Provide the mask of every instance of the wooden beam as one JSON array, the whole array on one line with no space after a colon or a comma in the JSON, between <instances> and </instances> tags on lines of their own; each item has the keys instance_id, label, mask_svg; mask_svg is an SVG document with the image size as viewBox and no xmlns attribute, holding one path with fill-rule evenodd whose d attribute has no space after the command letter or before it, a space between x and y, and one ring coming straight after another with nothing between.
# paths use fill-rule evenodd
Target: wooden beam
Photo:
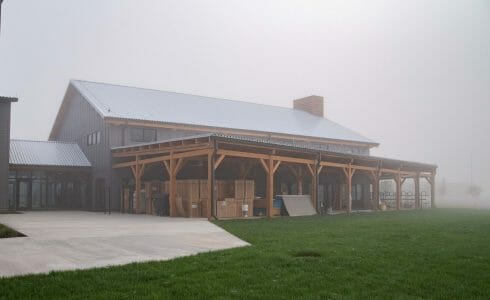
<instances>
[{"instance_id":1,"label":"wooden beam","mask_svg":"<svg viewBox=\"0 0 490 300\"><path fill-rule=\"evenodd\" d=\"M184 159L183 158L179 158L177 161L174 172L176 176L185 165Z\"/></svg>"},{"instance_id":2,"label":"wooden beam","mask_svg":"<svg viewBox=\"0 0 490 300\"><path fill-rule=\"evenodd\" d=\"M164 165L170 177L171 172L170 165L169 167L169 162L166 160L162 161L162 162Z\"/></svg>"},{"instance_id":3,"label":"wooden beam","mask_svg":"<svg viewBox=\"0 0 490 300\"><path fill-rule=\"evenodd\" d=\"M267 216L269 217L273 217L272 211L273 207L274 189L274 174L273 170L274 166L274 161L271 156L268 161L268 169L270 170L267 175L267 186L266 184L267 190L267 194L266 198L267 206Z\"/></svg>"},{"instance_id":4,"label":"wooden beam","mask_svg":"<svg viewBox=\"0 0 490 300\"><path fill-rule=\"evenodd\" d=\"M315 169L310 171L312 171L312 184L311 188L312 188L311 194L311 198L312 204L316 211L318 212L319 207L318 206L318 165L319 164L315 163L314 168Z\"/></svg>"},{"instance_id":5,"label":"wooden beam","mask_svg":"<svg viewBox=\"0 0 490 300\"><path fill-rule=\"evenodd\" d=\"M317 170L317 174L320 174L324 166L320 165Z\"/></svg>"},{"instance_id":6,"label":"wooden beam","mask_svg":"<svg viewBox=\"0 0 490 300\"><path fill-rule=\"evenodd\" d=\"M217 152L218 155L225 155L235 157L253 158L260 159L269 159L269 155L265 154L254 153L241 151L229 150L222 149L218 149Z\"/></svg>"},{"instance_id":7,"label":"wooden beam","mask_svg":"<svg viewBox=\"0 0 490 300\"><path fill-rule=\"evenodd\" d=\"M396 210L400 210L401 206L401 188L402 190L401 181L401 175L402 174L398 173L396 174L395 174L396 192Z\"/></svg>"},{"instance_id":8,"label":"wooden beam","mask_svg":"<svg viewBox=\"0 0 490 300\"><path fill-rule=\"evenodd\" d=\"M176 199L177 195L176 196L177 191L176 176L175 168L176 164L176 159L171 158L173 159L170 159L170 172L169 193L170 214L171 217L176 217L177 215Z\"/></svg>"},{"instance_id":9,"label":"wooden beam","mask_svg":"<svg viewBox=\"0 0 490 300\"><path fill-rule=\"evenodd\" d=\"M133 175L136 179L137 175L135 166L131 166L131 170L133 174Z\"/></svg>"},{"instance_id":10,"label":"wooden beam","mask_svg":"<svg viewBox=\"0 0 490 300\"><path fill-rule=\"evenodd\" d=\"M269 159L270 155L265 154L248 152L231 150L220 149L216 151L218 155L219 155L223 154L228 156L239 157L249 158L264 159L264 160ZM281 161L286 162L306 164L313 164L316 162L313 160L300 158L290 157L284 156L272 155L272 159L276 161Z\"/></svg>"},{"instance_id":11,"label":"wooden beam","mask_svg":"<svg viewBox=\"0 0 490 300\"><path fill-rule=\"evenodd\" d=\"M219 166L226 156L225 154L221 154L217 160L215 161L214 166L215 171Z\"/></svg>"},{"instance_id":12,"label":"wooden beam","mask_svg":"<svg viewBox=\"0 0 490 300\"><path fill-rule=\"evenodd\" d=\"M315 173L313 169L310 164L306 164L307 167L312 177L315 177Z\"/></svg>"},{"instance_id":13,"label":"wooden beam","mask_svg":"<svg viewBox=\"0 0 490 300\"><path fill-rule=\"evenodd\" d=\"M345 169L343 169L344 171L347 175L347 185L348 201L347 212L350 213L351 213L352 209L352 177L350 169L349 168L347 172Z\"/></svg>"},{"instance_id":14,"label":"wooden beam","mask_svg":"<svg viewBox=\"0 0 490 300\"><path fill-rule=\"evenodd\" d=\"M140 175L140 169L139 156L136 156L136 164L134 169L135 171L135 201L134 201L136 205L133 208L133 209L135 213L139 213L140 201L140 192L141 188Z\"/></svg>"},{"instance_id":15,"label":"wooden beam","mask_svg":"<svg viewBox=\"0 0 490 300\"><path fill-rule=\"evenodd\" d=\"M308 159L298 158L282 156L273 155L272 158L274 160L278 160L284 162L296 163L303 164L314 164L315 162L314 160Z\"/></svg>"},{"instance_id":16,"label":"wooden beam","mask_svg":"<svg viewBox=\"0 0 490 300\"><path fill-rule=\"evenodd\" d=\"M415 209L419 209L421 208L420 193L420 176L418 175L414 177L415 193Z\"/></svg>"},{"instance_id":17,"label":"wooden beam","mask_svg":"<svg viewBox=\"0 0 490 300\"><path fill-rule=\"evenodd\" d=\"M206 211L206 215L208 219L211 219L212 215L212 211L213 185L213 173L216 168L215 169L216 164L213 160L214 156L212 152L210 152L209 154L208 152L207 167L207 194L208 196L206 200L206 205L207 209Z\"/></svg>"},{"instance_id":18,"label":"wooden beam","mask_svg":"<svg viewBox=\"0 0 490 300\"><path fill-rule=\"evenodd\" d=\"M175 159L184 158L194 157L206 155L209 153L209 149L202 149L198 150L173 154L173 158ZM172 155L163 155L165 156L161 156L150 158L142 159L141 158L140 163L148 164L155 163L167 160L170 160L171 156ZM113 165L113 168L118 168L129 167L133 165L136 165L136 161L131 161L129 162L119 163Z\"/></svg>"},{"instance_id":19,"label":"wooden beam","mask_svg":"<svg viewBox=\"0 0 490 300\"><path fill-rule=\"evenodd\" d=\"M277 161L274 165L273 169L273 173L275 173L280 165L281 163L281 161Z\"/></svg>"},{"instance_id":20,"label":"wooden beam","mask_svg":"<svg viewBox=\"0 0 490 300\"><path fill-rule=\"evenodd\" d=\"M141 165L138 176L141 178L144 173L144 172L146 165L147 164L141 164Z\"/></svg>"},{"instance_id":21,"label":"wooden beam","mask_svg":"<svg viewBox=\"0 0 490 300\"><path fill-rule=\"evenodd\" d=\"M347 180L350 176L350 171L346 168L342 168L342 172L343 170L345 177L346 175Z\"/></svg>"},{"instance_id":22,"label":"wooden beam","mask_svg":"<svg viewBox=\"0 0 490 300\"><path fill-rule=\"evenodd\" d=\"M269 170L267 165L264 159L259 159L260 162L262 166L267 174L269 173Z\"/></svg>"},{"instance_id":23,"label":"wooden beam","mask_svg":"<svg viewBox=\"0 0 490 300\"><path fill-rule=\"evenodd\" d=\"M193 145L177 146L172 146L153 148L147 149L127 150L123 152L112 152L113 157L118 158L130 157L137 155L152 155L168 153L173 152L178 152L189 151L194 150L205 149L209 148L209 142L205 142L207 143L202 143Z\"/></svg>"},{"instance_id":24,"label":"wooden beam","mask_svg":"<svg viewBox=\"0 0 490 300\"><path fill-rule=\"evenodd\" d=\"M435 208L436 206L436 201L435 203L436 195L436 187L435 174L434 172L431 176L431 208Z\"/></svg>"}]
</instances>

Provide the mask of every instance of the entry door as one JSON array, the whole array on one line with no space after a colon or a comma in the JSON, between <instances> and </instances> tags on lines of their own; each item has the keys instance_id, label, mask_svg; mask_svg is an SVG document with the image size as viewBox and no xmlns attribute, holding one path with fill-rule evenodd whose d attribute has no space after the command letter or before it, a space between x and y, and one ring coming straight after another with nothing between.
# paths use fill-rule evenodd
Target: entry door
<instances>
[{"instance_id":1,"label":"entry door","mask_svg":"<svg viewBox=\"0 0 490 300\"><path fill-rule=\"evenodd\" d=\"M18 183L18 202L17 200L18 206L16 207L20 210L24 210L32 208L31 207L31 194L30 183L29 181L19 180Z\"/></svg>"},{"instance_id":2,"label":"entry door","mask_svg":"<svg viewBox=\"0 0 490 300\"><path fill-rule=\"evenodd\" d=\"M105 206L105 180L102 178L97 178L95 182L95 206L95 210L102 210Z\"/></svg>"}]
</instances>

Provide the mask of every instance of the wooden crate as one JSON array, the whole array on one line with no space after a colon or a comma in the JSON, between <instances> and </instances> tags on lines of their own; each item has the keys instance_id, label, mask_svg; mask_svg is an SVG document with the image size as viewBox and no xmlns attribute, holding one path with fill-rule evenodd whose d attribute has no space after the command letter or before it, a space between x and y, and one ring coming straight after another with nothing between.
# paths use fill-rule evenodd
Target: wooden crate
<instances>
[{"instance_id":1,"label":"wooden crate","mask_svg":"<svg viewBox=\"0 0 490 300\"><path fill-rule=\"evenodd\" d=\"M200 201L200 205L201 217L207 217L208 201L208 199L204 198L205 199L201 198Z\"/></svg>"},{"instance_id":2,"label":"wooden crate","mask_svg":"<svg viewBox=\"0 0 490 300\"><path fill-rule=\"evenodd\" d=\"M199 192L199 196L201 199L205 199L208 198L208 180L199 180L199 187L200 191Z\"/></svg>"},{"instance_id":3,"label":"wooden crate","mask_svg":"<svg viewBox=\"0 0 490 300\"><path fill-rule=\"evenodd\" d=\"M253 198L245 198L243 204L247 204L248 206L248 210L247 215L248 217L253 216L254 200Z\"/></svg>"},{"instance_id":4,"label":"wooden crate","mask_svg":"<svg viewBox=\"0 0 490 300\"><path fill-rule=\"evenodd\" d=\"M183 180L183 187L182 194L183 192L183 197L186 201L189 200L194 202L199 200L200 186L199 180Z\"/></svg>"},{"instance_id":5,"label":"wooden crate","mask_svg":"<svg viewBox=\"0 0 490 300\"><path fill-rule=\"evenodd\" d=\"M220 201L217 202L217 217L220 218L235 218L236 216L236 201L233 199L227 198L226 200Z\"/></svg>"},{"instance_id":6,"label":"wooden crate","mask_svg":"<svg viewBox=\"0 0 490 300\"><path fill-rule=\"evenodd\" d=\"M245 183L245 188L244 197L247 198L252 198L252 200L255 196L255 181L253 180L246 180Z\"/></svg>"},{"instance_id":7,"label":"wooden crate","mask_svg":"<svg viewBox=\"0 0 490 300\"><path fill-rule=\"evenodd\" d=\"M233 200L235 201L236 208L235 217L241 217L243 216L242 207L244 201L243 197L242 199L237 199Z\"/></svg>"},{"instance_id":8,"label":"wooden crate","mask_svg":"<svg viewBox=\"0 0 490 300\"><path fill-rule=\"evenodd\" d=\"M245 180L235 180L234 185L235 189L234 190L234 195L235 199L243 199L245 196Z\"/></svg>"},{"instance_id":9,"label":"wooden crate","mask_svg":"<svg viewBox=\"0 0 490 300\"><path fill-rule=\"evenodd\" d=\"M192 202L191 205L191 212L190 217L197 218L195 217L200 217L202 216L201 209L201 201L199 200L195 202Z\"/></svg>"}]
</instances>

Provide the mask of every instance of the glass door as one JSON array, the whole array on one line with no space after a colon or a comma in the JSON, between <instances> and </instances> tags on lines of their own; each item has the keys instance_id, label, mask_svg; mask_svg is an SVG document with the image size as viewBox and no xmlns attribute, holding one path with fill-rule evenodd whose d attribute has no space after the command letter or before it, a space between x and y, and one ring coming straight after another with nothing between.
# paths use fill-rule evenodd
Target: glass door
<instances>
[{"instance_id":1,"label":"glass door","mask_svg":"<svg viewBox=\"0 0 490 300\"><path fill-rule=\"evenodd\" d=\"M18 182L18 208L19 210L23 210L30 209L31 207L31 200L30 181L20 180Z\"/></svg>"},{"instance_id":2,"label":"glass door","mask_svg":"<svg viewBox=\"0 0 490 300\"><path fill-rule=\"evenodd\" d=\"M11 210L15 210L17 209L16 200L16 181L14 180L10 180L9 183L9 195L8 193L9 209Z\"/></svg>"},{"instance_id":3,"label":"glass door","mask_svg":"<svg viewBox=\"0 0 490 300\"><path fill-rule=\"evenodd\" d=\"M46 182L42 180L34 180L32 183L32 209L37 209L46 208Z\"/></svg>"}]
</instances>

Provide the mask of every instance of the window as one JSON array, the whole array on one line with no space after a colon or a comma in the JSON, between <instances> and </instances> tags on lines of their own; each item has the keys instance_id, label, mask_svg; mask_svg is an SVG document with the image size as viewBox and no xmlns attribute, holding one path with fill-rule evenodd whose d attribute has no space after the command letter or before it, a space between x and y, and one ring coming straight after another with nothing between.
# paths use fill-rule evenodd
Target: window
<instances>
[{"instance_id":1,"label":"window","mask_svg":"<svg viewBox=\"0 0 490 300\"><path fill-rule=\"evenodd\" d=\"M357 184L352 186L352 200L355 201L361 201L362 199L362 186L361 184Z\"/></svg>"},{"instance_id":2,"label":"window","mask_svg":"<svg viewBox=\"0 0 490 300\"><path fill-rule=\"evenodd\" d=\"M101 142L101 132L99 131L98 131L90 133L87 137L87 144L88 146L98 144L102 143Z\"/></svg>"},{"instance_id":3,"label":"window","mask_svg":"<svg viewBox=\"0 0 490 300\"><path fill-rule=\"evenodd\" d=\"M156 141L156 130L154 129L133 128L130 128L130 140L133 142L151 142Z\"/></svg>"}]
</instances>

